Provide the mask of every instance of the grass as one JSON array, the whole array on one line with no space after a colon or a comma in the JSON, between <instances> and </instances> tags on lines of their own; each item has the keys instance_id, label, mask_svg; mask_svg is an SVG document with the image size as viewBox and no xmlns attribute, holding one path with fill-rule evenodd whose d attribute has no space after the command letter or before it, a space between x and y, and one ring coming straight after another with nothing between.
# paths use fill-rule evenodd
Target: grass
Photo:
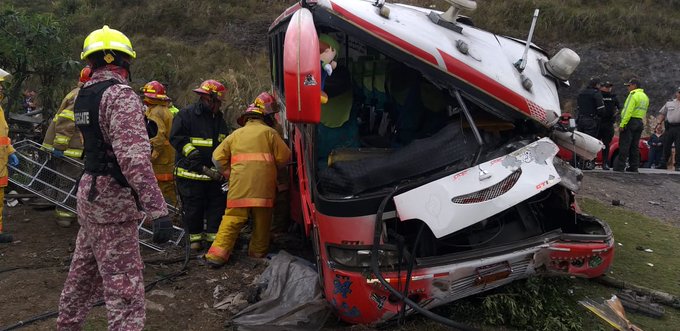
<instances>
[{"instance_id":1,"label":"grass","mask_svg":"<svg viewBox=\"0 0 680 331\"><path fill-rule=\"evenodd\" d=\"M578 300L588 297L597 300L609 298L619 290L585 279L571 278L535 277L527 280L517 281L498 290L458 301L453 304L438 308L434 312L485 330L612 330L603 322L578 304ZM616 255L609 275L623 281L676 295L680 295L680 257L676 248L680 238L680 229L622 208L603 204L589 198L580 198L579 203L584 211L606 221L612 228L616 242ZM661 320L627 311L627 318L646 331L668 331L680 329L680 310L664 306L666 314ZM442 326L423 317L418 317L407 322L402 330L417 330L425 328L432 330L446 330ZM653 249L652 253L636 250L637 246ZM653 263L653 268L646 264Z\"/></svg>"},{"instance_id":2,"label":"grass","mask_svg":"<svg viewBox=\"0 0 680 331\"><path fill-rule=\"evenodd\" d=\"M9 0L4 2L21 10L53 14L68 26L70 54L77 60L84 37L91 31L107 24L124 32L130 37L139 56L133 64L133 87L138 87L151 80L160 80L170 85L169 94L181 105L193 102L195 97L190 91L206 78L225 79L231 77L239 77L238 95L234 95L233 110L240 111L261 91L269 88L268 65L266 58L266 34L269 24L286 8L296 0L251 0L218 2L205 0L187 2L182 0L148 1L120 0L37 0L33 1ZM480 1L476 12L468 13L478 26L498 33L526 39L534 8L541 9L534 40L537 44L546 46L566 42L583 42L619 48L652 46L656 49L677 50L680 46L680 0L607 0L597 1L575 0L519 0L515 1ZM389 0L445 11L448 6L443 0Z\"/></svg>"},{"instance_id":3,"label":"grass","mask_svg":"<svg viewBox=\"0 0 680 331\"><path fill-rule=\"evenodd\" d=\"M662 291L675 295L680 295L680 256L677 244L680 240L680 229L667 224L621 208L606 205L594 200L582 198L580 203L585 212L592 214L608 222L612 229L617 243L615 259L610 275L618 279L630 282L634 284ZM654 319L642 315L628 313L629 319L644 330L676 330L680 328L680 310L665 307L666 313L663 319ZM595 283L580 280L574 283L584 286L576 294L582 293L591 297L601 297L609 298L614 290ZM654 253L648 253L635 248L639 246L652 249ZM651 263L655 266L650 267L647 263Z\"/></svg>"}]
</instances>

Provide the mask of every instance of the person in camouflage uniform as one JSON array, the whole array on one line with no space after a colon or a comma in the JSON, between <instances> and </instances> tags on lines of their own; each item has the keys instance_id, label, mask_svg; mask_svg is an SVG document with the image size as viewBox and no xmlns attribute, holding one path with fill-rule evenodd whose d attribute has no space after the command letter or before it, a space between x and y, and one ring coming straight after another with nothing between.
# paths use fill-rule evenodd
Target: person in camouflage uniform
<instances>
[{"instance_id":1,"label":"person in camouflage uniform","mask_svg":"<svg viewBox=\"0 0 680 331\"><path fill-rule=\"evenodd\" d=\"M85 171L79 183L77 198L77 210L80 227L70 268L59 302L58 330L80 330L92 304L103 296L106 303L109 330L142 330L145 319L145 304L142 262L139 249L137 224L143 219L153 220L154 242L168 241L172 229L166 205L156 182L149 157L151 149L145 126L143 105L133 89L127 85L130 60L136 56L129 39L119 31L105 27L92 32L85 40L81 59L87 59L93 70L92 78L80 91L74 107L75 120L84 137Z\"/></svg>"}]
</instances>

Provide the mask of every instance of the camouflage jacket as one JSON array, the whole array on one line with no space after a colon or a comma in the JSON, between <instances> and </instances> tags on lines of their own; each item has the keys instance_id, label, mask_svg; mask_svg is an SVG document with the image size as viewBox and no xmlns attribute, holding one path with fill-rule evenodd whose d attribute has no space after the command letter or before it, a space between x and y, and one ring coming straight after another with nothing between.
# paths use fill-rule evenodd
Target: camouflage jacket
<instances>
[{"instance_id":1,"label":"camouflage jacket","mask_svg":"<svg viewBox=\"0 0 680 331\"><path fill-rule=\"evenodd\" d=\"M112 176L99 176L96 181L97 194L93 201L87 201L93 177L87 173L81 178L78 190L78 215L88 221L98 223L117 223L134 220L139 221L146 215L149 221L167 214L167 207L156 181L150 160L151 148L144 121L144 109L141 100L130 86L126 85L127 81L111 67L105 67L96 70L84 87L100 82L113 79L121 83L112 86L105 90L100 103L99 116L100 126L105 142L111 145L115 156L124 175L131 187L121 187ZM138 211L131 189L137 192L142 211Z\"/></svg>"}]
</instances>

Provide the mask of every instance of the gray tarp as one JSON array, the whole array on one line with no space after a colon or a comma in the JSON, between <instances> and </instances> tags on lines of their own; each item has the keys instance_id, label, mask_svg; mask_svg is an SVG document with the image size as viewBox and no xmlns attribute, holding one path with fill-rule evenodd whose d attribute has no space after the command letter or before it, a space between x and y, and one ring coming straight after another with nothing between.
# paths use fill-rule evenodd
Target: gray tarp
<instances>
[{"instance_id":1,"label":"gray tarp","mask_svg":"<svg viewBox=\"0 0 680 331\"><path fill-rule=\"evenodd\" d=\"M330 310L318 282L318 273L311 267L309 262L291 255L284 251L280 251L272 259L269 265L259 278L259 282L267 286L262 292L260 301L247 307L234 316L232 324L240 330L317 330L321 328L330 314Z\"/></svg>"}]
</instances>

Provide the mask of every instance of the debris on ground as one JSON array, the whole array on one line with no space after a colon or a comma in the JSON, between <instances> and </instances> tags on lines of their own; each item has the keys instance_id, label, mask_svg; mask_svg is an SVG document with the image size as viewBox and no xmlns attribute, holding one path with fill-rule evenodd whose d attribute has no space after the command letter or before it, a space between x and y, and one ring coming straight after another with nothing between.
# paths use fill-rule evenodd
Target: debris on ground
<instances>
[{"instance_id":1,"label":"debris on ground","mask_svg":"<svg viewBox=\"0 0 680 331\"><path fill-rule=\"evenodd\" d=\"M589 298L580 301L578 302L617 330L626 330L641 331L643 330L634 325L626 318L624 306L621 300L616 295L613 294L611 298L600 303Z\"/></svg>"},{"instance_id":2,"label":"debris on ground","mask_svg":"<svg viewBox=\"0 0 680 331\"><path fill-rule=\"evenodd\" d=\"M656 303L652 303L650 296L646 295L640 295L631 290L623 290L618 296L622 303L625 308L630 311L636 312L655 318L661 318L665 315L665 311L663 307Z\"/></svg>"},{"instance_id":3,"label":"debris on ground","mask_svg":"<svg viewBox=\"0 0 680 331\"><path fill-rule=\"evenodd\" d=\"M267 330L278 329L317 330L321 328L330 314L330 310L322 295L322 291L318 283L318 274L309 262L289 254L285 251L281 251L273 256L269 265L258 279L257 286L262 289L259 301L247 307L234 316L232 323L240 329L247 330ZM246 300L245 292L238 292L243 295L242 299ZM239 299L235 296L232 301ZM258 295L249 295L254 298Z\"/></svg>"}]
</instances>

